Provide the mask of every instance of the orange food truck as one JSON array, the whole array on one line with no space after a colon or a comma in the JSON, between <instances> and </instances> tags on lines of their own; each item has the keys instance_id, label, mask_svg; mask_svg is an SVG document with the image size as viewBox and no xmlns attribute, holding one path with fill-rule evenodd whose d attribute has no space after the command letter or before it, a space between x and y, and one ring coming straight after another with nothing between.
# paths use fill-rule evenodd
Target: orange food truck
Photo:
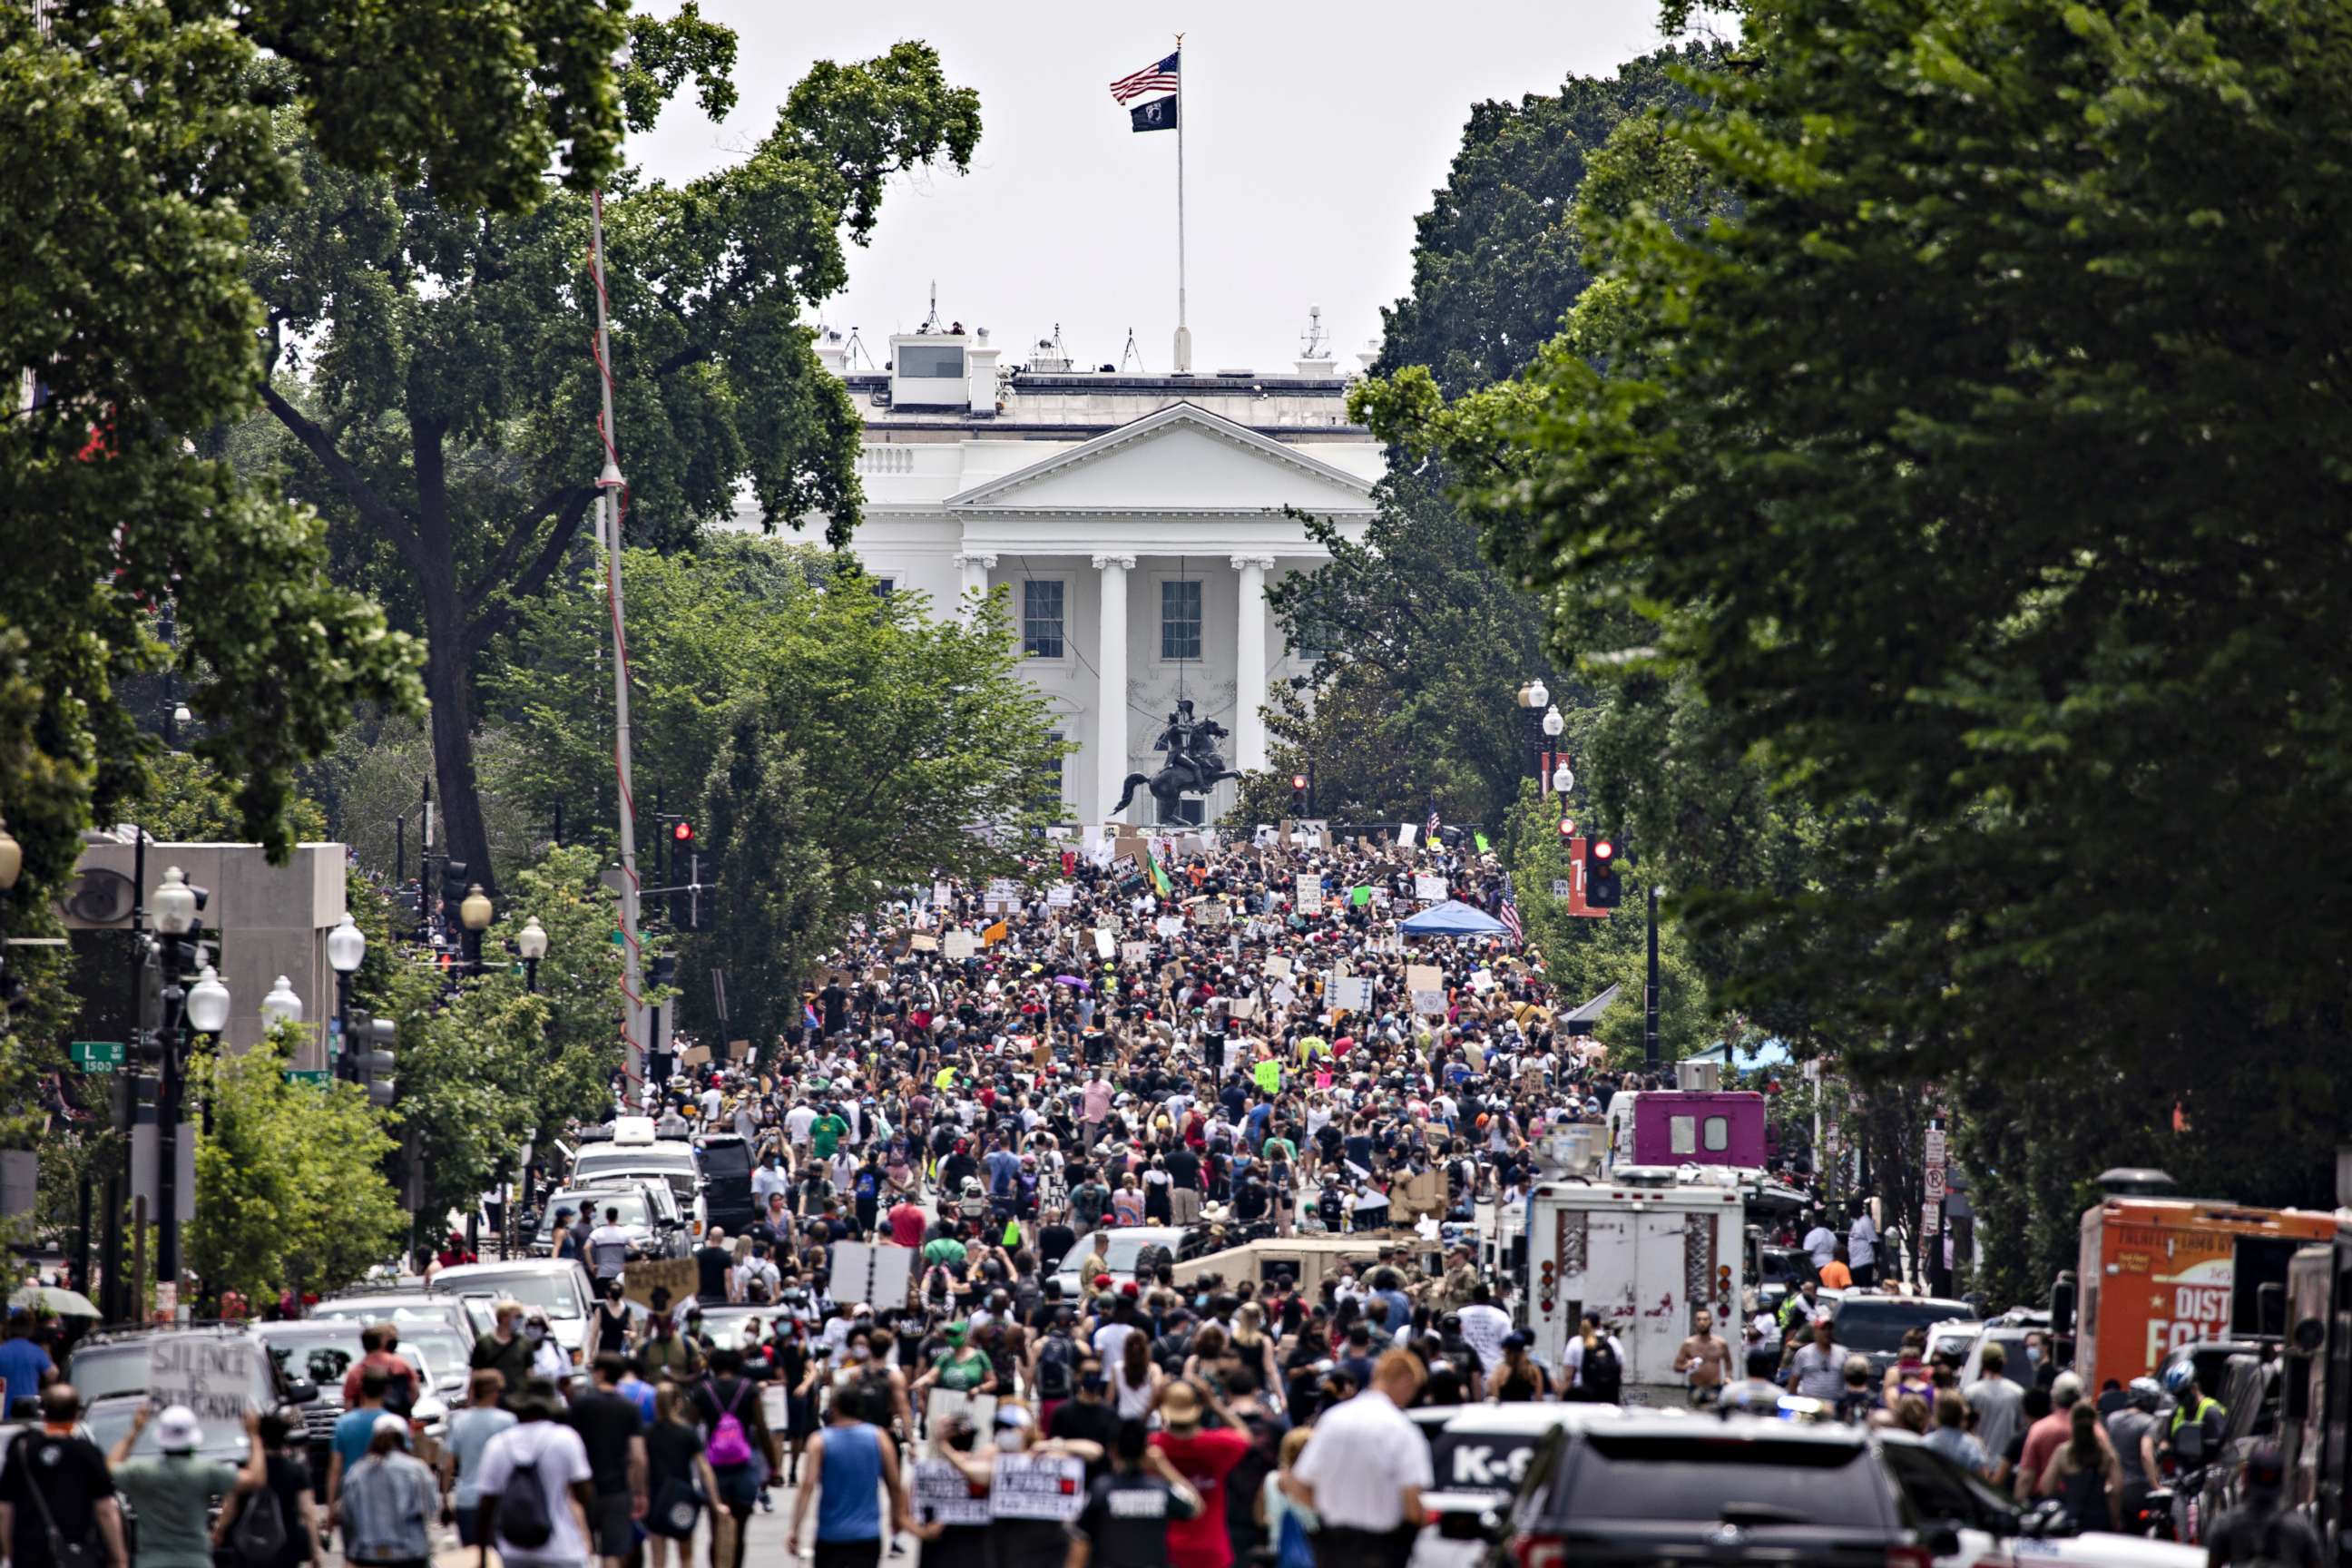
<instances>
[{"instance_id":1,"label":"orange food truck","mask_svg":"<svg viewBox=\"0 0 2352 1568\"><path fill-rule=\"evenodd\" d=\"M2263 1324L2258 1302L2264 1284L2284 1286L2292 1257L2300 1247L2334 1238L2339 1221L2328 1212L2248 1207L2224 1202L2161 1196L2170 1181L2153 1172L2116 1172L2100 1177L2107 1195L2081 1217L2078 1281L2080 1291L2074 1367L2088 1391L2150 1373L2170 1351L2188 1344L2282 1331L2283 1324Z\"/></svg>"}]
</instances>

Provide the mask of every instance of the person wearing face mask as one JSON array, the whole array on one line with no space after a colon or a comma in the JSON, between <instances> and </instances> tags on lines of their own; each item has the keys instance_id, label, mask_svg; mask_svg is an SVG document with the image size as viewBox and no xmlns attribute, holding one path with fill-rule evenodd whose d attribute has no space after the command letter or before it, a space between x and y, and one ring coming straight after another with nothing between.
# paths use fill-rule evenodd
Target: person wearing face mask
<instances>
[{"instance_id":1,"label":"person wearing face mask","mask_svg":"<svg viewBox=\"0 0 2352 1568\"><path fill-rule=\"evenodd\" d=\"M531 1375L536 1347L520 1330L524 1308L512 1298L502 1298L494 1304L494 1331L475 1341L469 1362L471 1371L496 1371L503 1379L500 1405L512 1411L524 1384Z\"/></svg>"},{"instance_id":2,"label":"person wearing face mask","mask_svg":"<svg viewBox=\"0 0 2352 1568\"><path fill-rule=\"evenodd\" d=\"M573 1370L569 1355L551 1334L548 1319L544 1310L532 1308L527 1315L523 1337L530 1348L531 1361L529 1375L551 1381L559 1386L572 1375Z\"/></svg>"},{"instance_id":3,"label":"person wearing face mask","mask_svg":"<svg viewBox=\"0 0 2352 1568\"><path fill-rule=\"evenodd\" d=\"M997 1455L1026 1453L1074 1457L1091 1465L1100 1463L1105 1452L1098 1443L1079 1439L1040 1437L1029 1411L1017 1402L1001 1405L993 1416L993 1441L946 1455L975 1487L992 1484ZM995 1519L989 1527L993 1561L1001 1564L1061 1562L1068 1551L1067 1525L1056 1521Z\"/></svg>"}]
</instances>

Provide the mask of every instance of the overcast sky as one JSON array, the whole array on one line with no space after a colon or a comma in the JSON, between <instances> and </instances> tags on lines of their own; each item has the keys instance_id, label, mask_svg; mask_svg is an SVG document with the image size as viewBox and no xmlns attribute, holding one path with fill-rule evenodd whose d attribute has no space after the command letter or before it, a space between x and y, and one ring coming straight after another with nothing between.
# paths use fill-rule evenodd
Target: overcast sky
<instances>
[{"instance_id":1,"label":"overcast sky","mask_svg":"<svg viewBox=\"0 0 2352 1568\"><path fill-rule=\"evenodd\" d=\"M814 58L865 58L909 36L937 47L951 80L979 90L984 131L970 174L902 177L887 194L872 246L850 251L850 288L822 310L829 325L859 328L879 361L888 331L917 327L936 279L941 318L990 328L1012 363L1058 321L1070 356L1083 366L1118 362L1131 326L1148 371L1168 371L1176 310L1175 135L1134 133L1107 84L1166 55L1183 28L1189 305L1196 368L1287 369L1315 303L1344 365L1380 331L1379 310L1408 287L1413 221L1443 180L1473 102L1554 90L1566 75L1601 75L1659 45L1654 0L1460 0L1436 5L1364 0L1347 5L1267 0L1106 5L1041 0L1001 6L933 2L786 6L755 0L703 0L704 14L739 31L740 105L725 124L712 124L687 98L629 147L632 159L660 178L686 179L730 163L769 128L784 96Z\"/></svg>"}]
</instances>

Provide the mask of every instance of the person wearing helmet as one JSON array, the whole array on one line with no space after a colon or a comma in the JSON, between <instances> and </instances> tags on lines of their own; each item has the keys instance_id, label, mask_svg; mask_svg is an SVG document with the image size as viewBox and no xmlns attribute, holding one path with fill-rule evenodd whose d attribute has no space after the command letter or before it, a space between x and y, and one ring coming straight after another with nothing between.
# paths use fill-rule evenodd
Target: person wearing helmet
<instances>
[{"instance_id":1,"label":"person wearing helmet","mask_svg":"<svg viewBox=\"0 0 2352 1568\"><path fill-rule=\"evenodd\" d=\"M2134 1378L2126 1391L2126 1404L2105 1417L2107 1435L2122 1469L2121 1508L2124 1522L2128 1529L2145 1506L2147 1494L2158 1475L2156 1447L2158 1424L2156 1413L2161 1398L2161 1386L2149 1377Z\"/></svg>"},{"instance_id":2,"label":"person wearing helmet","mask_svg":"<svg viewBox=\"0 0 2352 1568\"><path fill-rule=\"evenodd\" d=\"M2167 1367L2163 1375L2163 1386L2175 1401L2175 1408L2165 1431L2168 1444L2177 1441L2177 1434L2185 1424L2195 1423L2204 1429L2207 1454L2215 1456L2229 1414L2222 1403L2205 1394L2199 1384L2193 1361L2184 1358Z\"/></svg>"}]
</instances>

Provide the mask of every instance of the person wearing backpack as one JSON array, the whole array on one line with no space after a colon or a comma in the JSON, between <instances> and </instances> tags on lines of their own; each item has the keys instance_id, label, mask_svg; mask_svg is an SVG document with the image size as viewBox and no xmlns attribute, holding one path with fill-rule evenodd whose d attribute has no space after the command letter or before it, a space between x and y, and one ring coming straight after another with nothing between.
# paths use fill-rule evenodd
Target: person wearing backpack
<instances>
[{"instance_id":1,"label":"person wearing backpack","mask_svg":"<svg viewBox=\"0 0 2352 1568\"><path fill-rule=\"evenodd\" d=\"M478 1482L478 1531L479 1568L488 1568L490 1549L496 1547L503 1568L580 1568L588 1557L593 1470L580 1434L557 1420L561 1399L552 1382L535 1377L525 1384L510 1405L519 1423L493 1437L484 1451Z\"/></svg>"},{"instance_id":2,"label":"person wearing backpack","mask_svg":"<svg viewBox=\"0 0 2352 1568\"><path fill-rule=\"evenodd\" d=\"M1066 1306L1059 1308L1035 1349L1025 1379L1036 1403L1039 1428L1049 1431L1058 1405L1075 1395L1079 1352L1072 1334L1073 1315Z\"/></svg>"},{"instance_id":3,"label":"person wearing backpack","mask_svg":"<svg viewBox=\"0 0 2352 1568\"><path fill-rule=\"evenodd\" d=\"M78 1394L70 1384L55 1381L40 1392L41 1422L37 1429L19 1432L10 1442L5 1465L0 1467L0 1546L16 1568L126 1568L122 1515L104 1455L90 1439L75 1435L81 1410Z\"/></svg>"},{"instance_id":4,"label":"person wearing backpack","mask_svg":"<svg viewBox=\"0 0 2352 1568\"><path fill-rule=\"evenodd\" d=\"M711 1352L709 1376L692 1392L692 1402L706 1431L706 1456L719 1481L718 1503L724 1505L725 1518L717 1517L712 1560L717 1568L742 1568L745 1524L777 1459L777 1443L768 1425L759 1385L745 1376L741 1352L724 1347Z\"/></svg>"},{"instance_id":5,"label":"person wearing backpack","mask_svg":"<svg viewBox=\"0 0 2352 1568\"><path fill-rule=\"evenodd\" d=\"M307 1459L290 1449L291 1437L300 1427L279 1415L264 1415L259 1422L260 1445L266 1451L267 1478L263 1488L238 1499L238 1506L223 1510L215 1534L216 1547L225 1545L238 1568L294 1568L323 1558L320 1515L314 1501Z\"/></svg>"},{"instance_id":6,"label":"person wearing backpack","mask_svg":"<svg viewBox=\"0 0 2352 1568\"><path fill-rule=\"evenodd\" d=\"M1570 1401L1616 1404L1622 1390L1624 1350L1620 1340L1609 1331L1597 1311L1585 1312L1580 1333L1566 1347L1563 1379Z\"/></svg>"}]
</instances>

